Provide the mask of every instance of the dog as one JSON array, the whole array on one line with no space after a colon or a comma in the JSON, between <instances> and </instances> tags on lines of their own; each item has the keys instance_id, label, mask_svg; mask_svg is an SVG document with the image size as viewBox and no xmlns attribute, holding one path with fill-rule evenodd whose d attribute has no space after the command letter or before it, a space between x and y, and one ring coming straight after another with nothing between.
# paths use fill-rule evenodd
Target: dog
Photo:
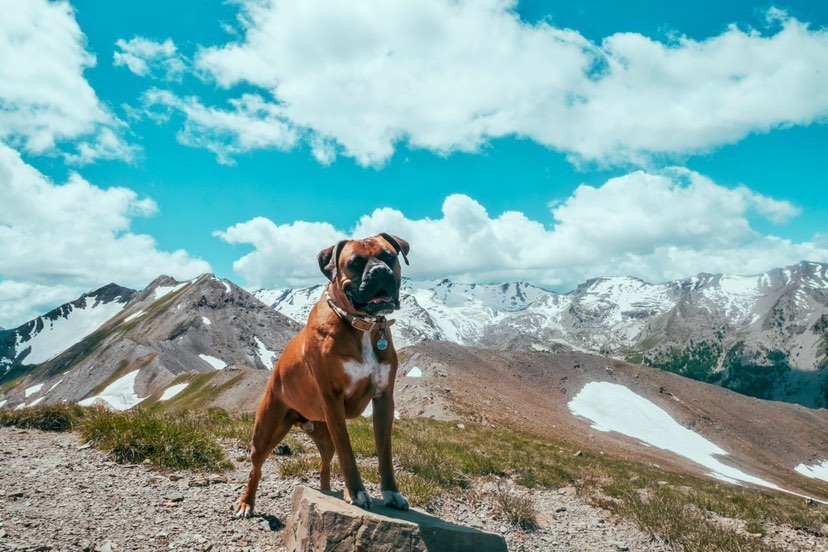
<instances>
[{"instance_id":1,"label":"dog","mask_svg":"<svg viewBox=\"0 0 828 552\"><path fill-rule=\"evenodd\" d=\"M409 509L408 500L400 493L394 477L391 438L394 415L393 393L398 360L389 328L393 322L384 317L399 308L401 273L399 254L408 265L409 244L404 239L385 233L362 240L343 240L317 254L319 268L329 281L323 294L310 312L307 324L288 344L276 364L256 413L251 450L252 467L245 490L236 507L236 517L247 517L252 514L262 466L266 458L294 425L303 428L317 446L321 457L319 472L321 490L330 490L330 463L335 451L338 457L345 485L344 498L352 505L369 509L372 503L360 476L347 430L346 419L358 417L371 401L373 405L373 424L384 505L403 510Z\"/></svg>"}]
</instances>

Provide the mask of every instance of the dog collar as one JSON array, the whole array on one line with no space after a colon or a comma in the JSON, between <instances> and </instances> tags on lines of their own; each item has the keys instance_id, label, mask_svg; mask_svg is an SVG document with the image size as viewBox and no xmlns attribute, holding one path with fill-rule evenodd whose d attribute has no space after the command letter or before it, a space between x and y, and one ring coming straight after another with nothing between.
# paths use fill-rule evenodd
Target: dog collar
<instances>
[{"instance_id":1,"label":"dog collar","mask_svg":"<svg viewBox=\"0 0 828 552\"><path fill-rule=\"evenodd\" d=\"M355 328L362 331L371 332L378 329L383 332L392 325L394 324L395 320L389 320L382 316L372 317L367 315L363 316L359 316L348 312L335 304L326 287L325 292L326 300L329 305L339 317Z\"/></svg>"}]
</instances>

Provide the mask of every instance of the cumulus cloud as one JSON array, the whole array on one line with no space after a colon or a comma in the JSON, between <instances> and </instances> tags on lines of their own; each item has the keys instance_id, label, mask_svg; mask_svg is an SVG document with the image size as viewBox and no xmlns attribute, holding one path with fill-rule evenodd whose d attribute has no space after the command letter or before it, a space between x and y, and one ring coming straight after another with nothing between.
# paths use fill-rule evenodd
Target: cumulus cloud
<instances>
[{"instance_id":1,"label":"cumulus cloud","mask_svg":"<svg viewBox=\"0 0 828 552\"><path fill-rule=\"evenodd\" d=\"M574 30L556 28L544 20L533 25L521 20L510 0L404 0L399 2L369 1L358 4L312 0L302 2L242 0L241 38L230 43L201 49L194 66L221 86L252 85L267 91L279 109L257 118L281 128L285 123L299 130L321 162L330 163L336 155L351 156L364 165L382 165L400 144L446 154L455 151L475 151L493 138L516 135L567 153L574 162L647 163L655 156L687 155L737 141L751 133L824 121L828 109L828 30L812 28L779 10L770 10L766 29L744 29L734 26L702 41L680 36L667 43L636 33L617 33L596 44ZM264 141L254 147L271 147Z\"/></svg>"},{"instance_id":2,"label":"cumulus cloud","mask_svg":"<svg viewBox=\"0 0 828 552\"><path fill-rule=\"evenodd\" d=\"M35 309L59 296L62 302L90 289L110 282L141 287L162 273L181 278L188 278L210 270L209 263L191 257L183 250L168 252L159 250L152 236L130 232L132 218L153 215L158 208L151 199L139 197L130 189L116 187L105 189L95 186L73 173L65 184L57 185L22 160L17 151L0 143L0 244L0 325L23 322L15 316L40 313Z\"/></svg>"},{"instance_id":3,"label":"cumulus cloud","mask_svg":"<svg viewBox=\"0 0 828 552\"><path fill-rule=\"evenodd\" d=\"M170 81L180 80L187 68L187 59L179 53L175 43L169 38L162 42L158 42L144 37L137 36L129 40L120 39L116 42L116 46L119 50L114 53L113 62L115 66L125 66L133 73L139 76Z\"/></svg>"},{"instance_id":4,"label":"cumulus cloud","mask_svg":"<svg viewBox=\"0 0 828 552\"><path fill-rule=\"evenodd\" d=\"M64 147L66 159L71 163L83 164L103 158L133 159L137 149L122 138L123 124L107 110L83 75L84 70L95 65L95 57L85 49L85 38L74 17L74 12L68 2L26 1L0 0L0 57L3 61L0 65L0 139L30 153L41 154L55 150L62 143L71 140L76 142L78 148Z\"/></svg>"},{"instance_id":5,"label":"cumulus cloud","mask_svg":"<svg viewBox=\"0 0 828 552\"><path fill-rule=\"evenodd\" d=\"M204 148L214 153L219 163L229 165L234 164L233 155L263 148L291 149L297 143L297 133L284 118L280 107L264 100L260 95L248 94L230 101L230 109L225 110L204 106L196 97L180 98L167 91L152 88L144 95L143 102L149 116L160 122L167 122L174 112L183 117L184 125L177 135L178 142L188 146Z\"/></svg>"},{"instance_id":6,"label":"cumulus cloud","mask_svg":"<svg viewBox=\"0 0 828 552\"><path fill-rule=\"evenodd\" d=\"M234 262L234 269L252 287L304 286L322 279L315 261L316 252L345 237L364 237L387 231L404 237L411 242L411 265L405 273L415 279L450 277L471 282L526 280L564 290L590 277L602 275L634 275L649 281L662 281L706 271L741 273L757 272L807 259L828 262L828 250L822 242L797 243L756 232L749 223L754 216L781 223L799 213L797 206L756 193L745 186L727 188L698 173L681 168L671 168L657 174L639 171L609 180L599 188L581 184L567 200L551 205L549 221L534 221L521 212L508 211L494 217L474 198L457 194L445 198L440 218L411 219L398 209L382 208L365 215L347 232L324 222L297 222L279 225L260 217L215 234L229 243L253 245L254 251Z\"/></svg>"}]
</instances>

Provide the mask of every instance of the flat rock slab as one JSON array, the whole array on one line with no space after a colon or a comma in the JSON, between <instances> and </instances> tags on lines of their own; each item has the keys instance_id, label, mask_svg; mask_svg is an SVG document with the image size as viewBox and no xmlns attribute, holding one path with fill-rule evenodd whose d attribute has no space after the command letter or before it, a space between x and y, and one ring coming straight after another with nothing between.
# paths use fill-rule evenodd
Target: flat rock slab
<instances>
[{"instance_id":1,"label":"flat rock slab","mask_svg":"<svg viewBox=\"0 0 828 552\"><path fill-rule=\"evenodd\" d=\"M351 551L392 552L445 552L473 550L477 552L505 552L508 548L503 538L498 535L447 522L416 509L402 511L386 507L376 502L369 511L347 504L340 493L323 492L303 486L298 486L292 496L292 514L285 531L286 546L288 551L340 552Z\"/></svg>"}]
</instances>

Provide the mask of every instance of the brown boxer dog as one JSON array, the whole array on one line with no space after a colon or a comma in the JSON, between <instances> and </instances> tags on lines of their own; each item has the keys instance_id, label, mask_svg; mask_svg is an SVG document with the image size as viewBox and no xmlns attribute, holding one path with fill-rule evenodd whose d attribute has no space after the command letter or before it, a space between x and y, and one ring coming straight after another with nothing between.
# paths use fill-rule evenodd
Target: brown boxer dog
<instances>
[{"instance_id":1,"label":"brown boxer dog","mask_svg":"<svg viewBox=\"0 0 828 552\"><path fill-rule=\"evenodd\" d=\"M394 417L393 390L398 363L389 328L393 322L383 317L399 307L399 292L401 277L399 254L408 262L409 244L401 238L383 233L363 240L344 240L320 252L317 257L320 269L330 281L321 297L310 313L307 324L288 344L276 364L256 414L251 451L252 467L245 491L236 507L236 517L246 517L252 514L262 465L275 446L283 439L293 425L301 426L314 441L320 452L320 488L330 491L330 462L336 451L345 483L345 498L350 504L369 509L371 502L358 471L345 420L359 416L371 400L373 404L373 424L384 504L399 509L409 509L408 501L399 491L394 477L391 448L391 434Z\"/></svg>"}]
</instances>

